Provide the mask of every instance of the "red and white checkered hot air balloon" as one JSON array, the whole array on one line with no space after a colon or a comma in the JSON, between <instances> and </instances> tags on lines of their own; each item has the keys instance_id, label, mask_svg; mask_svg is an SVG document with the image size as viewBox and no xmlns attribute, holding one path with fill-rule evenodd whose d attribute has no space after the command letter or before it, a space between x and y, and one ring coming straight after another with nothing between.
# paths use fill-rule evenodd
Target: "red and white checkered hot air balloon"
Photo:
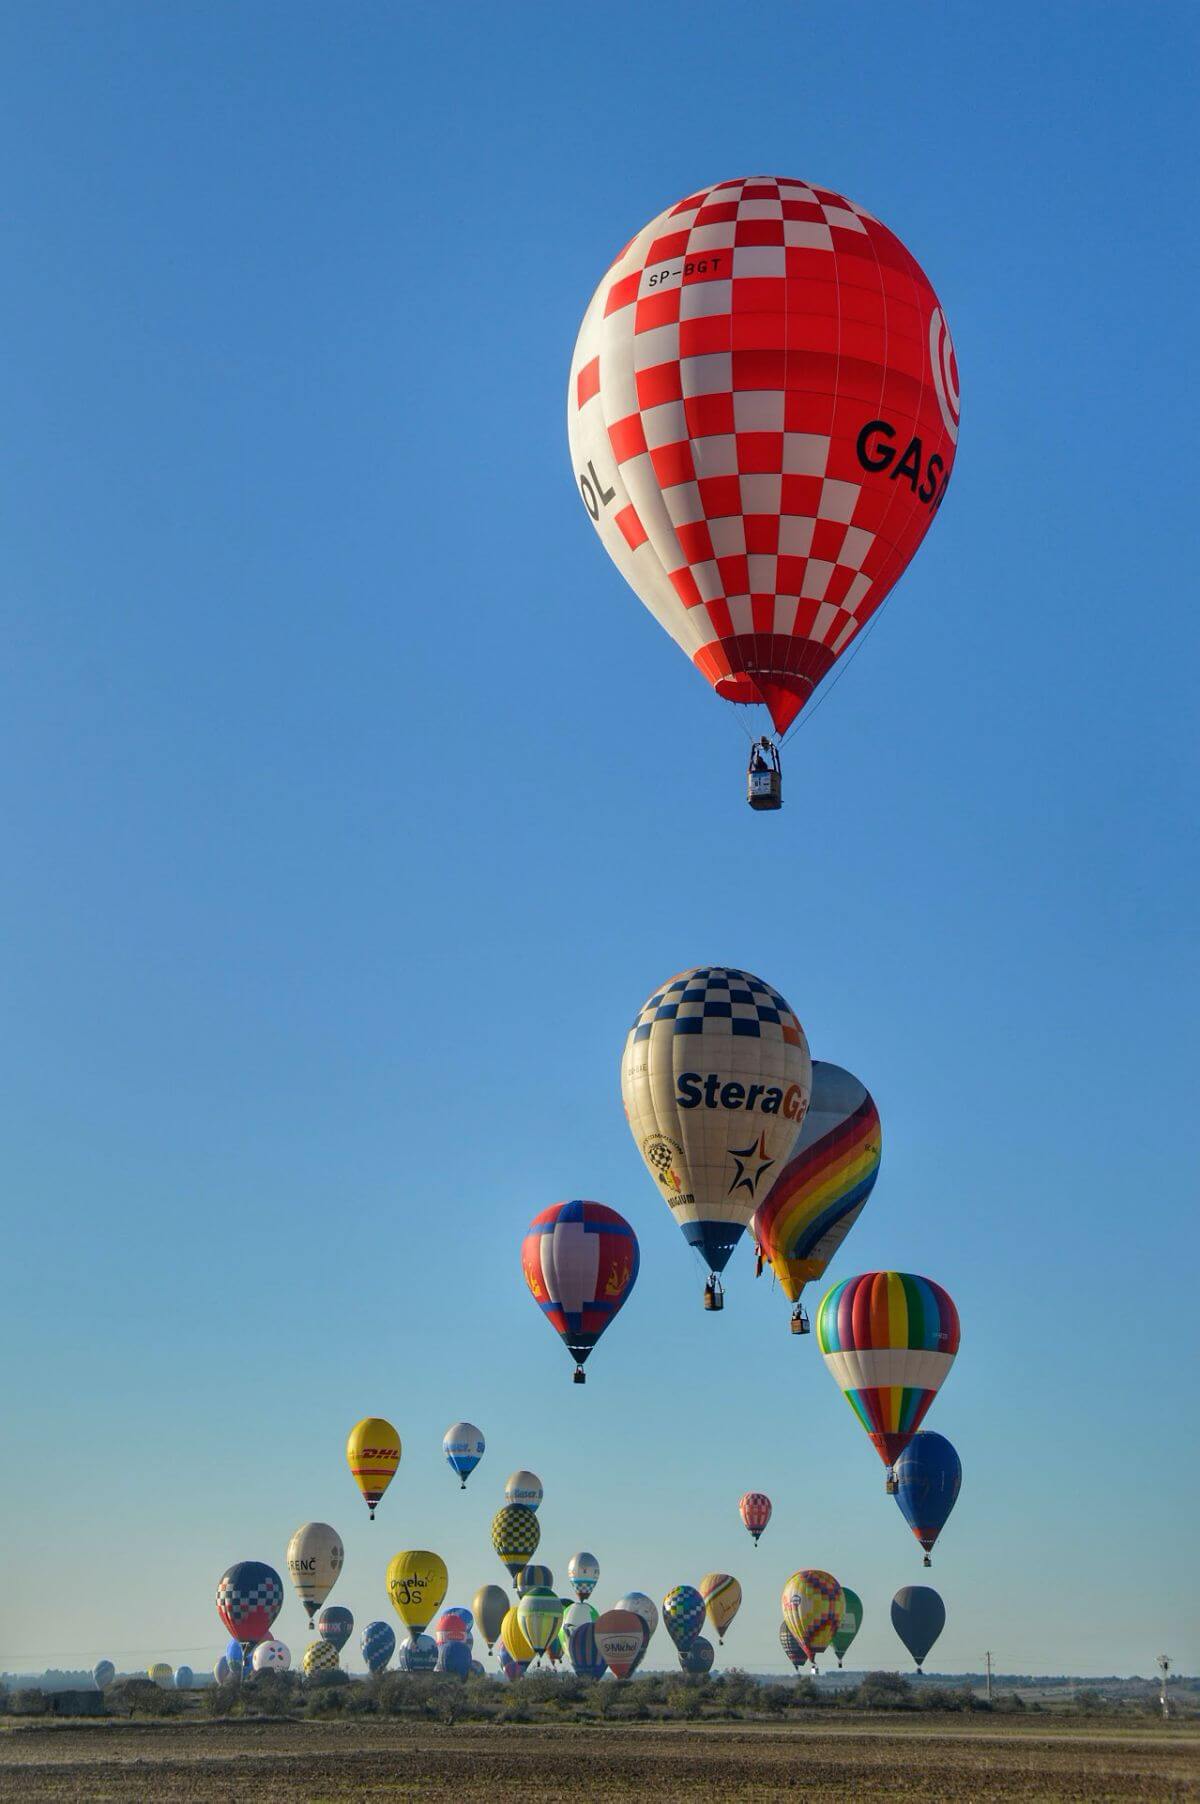
<instances>
[{"instance_id":1,"label":"red and white checkered hot air balloon","mask_svg":"<svg viewBox=\"0 0 1200 1804\"><path fill-rule=\"evenodd\" d=\"M769 1522L772 1512L771 1500L765 1494L751 1491L743 1495L739 1504L739 1512L744 1525L752 1535L755 1546Z\"/></svg>"},{"instance_id":2,"label":"red and white checkered hot air balloon","mask_svg":"<svg viewBox=\"0 0 1200 1804\"><path fill-rule=\"evenodd\" d=\"M778 735L786 732L826 674L885 599L920 544L947 490L958 436L958 372L950 333L936 293L912 255L884 225L843 196L798 180L750 176L704 188L667 209L635 236L603 277L583 320L572 361L568 397L568 437L581 496L607 550L642 601L725 700L764 706ZM753 804L778 807L778 784L762 781ZM776 751L764 738L762 762L778 770Z\"/></svg>"}]
</instances>

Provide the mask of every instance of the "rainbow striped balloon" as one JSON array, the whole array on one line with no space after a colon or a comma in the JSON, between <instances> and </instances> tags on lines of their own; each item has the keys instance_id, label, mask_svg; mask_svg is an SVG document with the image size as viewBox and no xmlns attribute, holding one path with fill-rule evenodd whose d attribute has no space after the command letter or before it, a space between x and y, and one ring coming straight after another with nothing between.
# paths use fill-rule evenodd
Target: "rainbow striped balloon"
<instances>
[{"instance_id":1,"label":"rainbow striped balloon","mask_svg":"<svg viewBox=\"0 0 1200 1804\"><path fill-rule=\"evenodd\" d=\"M810 1105L794 1151L752 1220L751 1233L770 1262L789 1301L795 1304L806 1283L822 1276L860 1214L875 1183L880 1165L882 1132L878 1110L868 1091L856 1077L836 1064L814 1060Z\"/></svg>"},{"instance_id":2,"label":"rainbow striped balloon","mask_svg":"<svg viewBox=\"0 0 1200 1804\"><path fill-rule=\"evenodd\" d=\"M832 1287L821 1300L816 1319L817 1341L828 1369L889 1469L916 1433L959 1349L960 1327L957 1309L946 1291L925 1277L893 1271L861 1273Z\"/></svg>"}]
</instances>

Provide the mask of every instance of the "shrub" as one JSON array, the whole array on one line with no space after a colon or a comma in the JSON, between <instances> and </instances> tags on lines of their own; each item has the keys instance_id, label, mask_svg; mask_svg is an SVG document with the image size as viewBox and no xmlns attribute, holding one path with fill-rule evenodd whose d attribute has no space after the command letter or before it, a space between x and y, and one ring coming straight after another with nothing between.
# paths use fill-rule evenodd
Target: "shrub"
<instances>
[{"instance_id":1,"label":"shrub","mask_svg":"<svg viewBox=\"0 0 1200 1804\"><path fill-rule=\"evenodd\" d=\"M918 1707L912 1686L900 1673L877 1671L866 1674L852 1695L854 1703L868 1709L914 1709Z\"/></svg>"}]
</instances>

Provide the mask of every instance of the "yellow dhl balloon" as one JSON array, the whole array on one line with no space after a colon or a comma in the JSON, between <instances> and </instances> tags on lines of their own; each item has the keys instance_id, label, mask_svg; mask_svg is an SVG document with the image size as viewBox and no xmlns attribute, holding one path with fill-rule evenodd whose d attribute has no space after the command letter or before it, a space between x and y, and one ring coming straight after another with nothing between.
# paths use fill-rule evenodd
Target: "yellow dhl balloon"
<instances>
[{"instance_id":1,"label":"yellow dhl balloon","mask_svg":"<svg viewBox=\"0 0 1200 1804\"><path fill-rule=\"evenodd\" d=\"M520 1624L517 1608L512 1606L507 1612L503 1620L500 1631L500 1639L511 1658L518 1662L527 1663L534 1658L534 1649Z\"/></svg>"},{"instance_id":2,"label":"yellow dhl balloon","mask_svg":"<svg viewBox=\"0 0 1200 1804\"><path fill-rule=\"evenodd\" d=\"M395 1474L401 1459L401 1442L397 1430L384 1418L364 1418L354 1426L347 1441L346 1456L352 1474L369 1508L370 1518L374 1518L376 1507Z\"/></svg>"},{"instance_id":3,"label":"yellow dhl balloon","mask_svg":"<svg viewBox=\"0 0 1200 1804\"><path fill-rule=\"evenodd\" d=\"M424 1630L439 1609L446 1593L448 1578L447 1568L440 1556L427 1550L407 1550L395 1554L387 1569L387 1590L393 1606L412 1635Z\"/></svg>"}]
</instances>

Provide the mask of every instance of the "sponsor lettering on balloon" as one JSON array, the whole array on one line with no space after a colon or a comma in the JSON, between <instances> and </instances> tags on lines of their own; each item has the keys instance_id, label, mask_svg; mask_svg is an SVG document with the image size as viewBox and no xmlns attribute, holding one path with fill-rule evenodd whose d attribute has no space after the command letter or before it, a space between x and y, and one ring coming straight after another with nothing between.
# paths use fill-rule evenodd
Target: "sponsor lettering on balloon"
<instances>
[{"instance_id":1,"label":"sponsor lettering on balloon","mask_svg":"<svg viewBox=\"0 0 1200 1804\"><path fill-rule=\"evenodd\" d=\"M912 435L897 462L896 428L884 419L872 419L861 428L856 443L857 458L865 471L880 472L890 468L890 480L905 479L918 500L937 511L949 482L940 480L946 464L941 454L933 453L925 461L922 439Z\"/></svg>"},{"instance_id":2,"label":"sponsor lettering on balloon","mask_svg":"<svg viewBox=\"0 0 1200 1804\"><path fill-rule=\"evenodd\" d=\"M677 1075L677 1104L682 1109L691 1109L702 1105L711 1109L721 1108L732 1110L760 1111L766 1114L781 1114L788 1120L802 1119L806 1105L805 1092L795 1082L784 1088L753 1083L746 1086L734 1081L724 1081L719 1073L682 1072Z\"/></svg>"}]
</instances>

